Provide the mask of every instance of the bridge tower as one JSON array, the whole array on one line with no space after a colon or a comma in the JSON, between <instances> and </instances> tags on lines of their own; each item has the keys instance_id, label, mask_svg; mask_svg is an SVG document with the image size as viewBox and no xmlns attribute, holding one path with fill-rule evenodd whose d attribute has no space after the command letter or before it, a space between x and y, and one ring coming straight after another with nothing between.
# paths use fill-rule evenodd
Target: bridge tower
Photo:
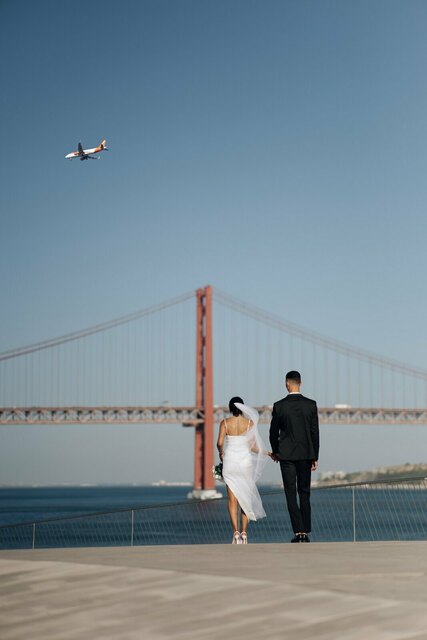
<instances>
[{"instance_id":1,"label":"bridge tower","mask_svg":"<svg viewBox=\"0 0 427 640\"><path fill-rule=\"evenodd\" d=\"M210 285L197 290L196 345L196 406L203 421L195 426L194 481L193 491L189 493L189 498L206 499L221 497L223 496L215 490L215 483L212 473L212 467L214 463L214 418L213 395L213 353L212 330L212 289Z\"/></svg>"}]
</instances>

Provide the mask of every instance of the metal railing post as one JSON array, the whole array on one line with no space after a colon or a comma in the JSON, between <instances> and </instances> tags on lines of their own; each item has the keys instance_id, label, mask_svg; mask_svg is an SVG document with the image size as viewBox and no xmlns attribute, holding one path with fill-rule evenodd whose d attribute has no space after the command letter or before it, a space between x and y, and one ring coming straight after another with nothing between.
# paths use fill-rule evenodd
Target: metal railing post
<instances>
[{"instance_id":1,"label":"metal railing post","mask_svg":"<svg viewBox=\"0 0 427 640\"><path fill-rule=\"evenodd\" d=\"M352 487L352 504L353 524L353 542L357 541L356 540L356 519L355 500L355 487Z\"/></svg>"},{"instance_id":2,"label":"metal railing post","mask_svg":"<svg viewBox=\"0 0 427 640\"><path fill-rule=\"evenodd\" d=\"M134 544L134 510L132 510L131 513L131 546L135 545Z\"/></svg>"},{"instance_id":3,"label":"metal railing post","mask_svg":"<svg viewBox=\"0 0 427 640\"><path fill-rule=\"evenodd\" d=\"M32 535L32 548L34 551L35 547L35 539L36 523L33 523L33 525L32 530L33 528Z\"/></svg>"}]
</instances>

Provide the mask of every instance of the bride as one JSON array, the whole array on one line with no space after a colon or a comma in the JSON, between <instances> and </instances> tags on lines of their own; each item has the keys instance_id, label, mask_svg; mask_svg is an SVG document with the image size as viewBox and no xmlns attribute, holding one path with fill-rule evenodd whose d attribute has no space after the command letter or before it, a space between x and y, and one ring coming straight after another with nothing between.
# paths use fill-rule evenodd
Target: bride
<instances>
[{"instance_id":1,"label":"bride","mask_svg":"<svg viewBox=\"0 0 427 640\"><path fill-rule=\"evenodd\" d=\"M228 509L233 530L233 544L247 544L247 528L250 520L255 521L266 516L256 484L261 475L264 465L270 454L265 448L258 431L258 425L259 414L255 409L245 405L240 397L233 397L228 404L232 417L221 421L219 428L219 434L217 444L220 458L223 462L223 477L227 487L228 497ZM241 532L238 527L238 512L239 506L241 511Z\"/></svg>"}]
</instances>

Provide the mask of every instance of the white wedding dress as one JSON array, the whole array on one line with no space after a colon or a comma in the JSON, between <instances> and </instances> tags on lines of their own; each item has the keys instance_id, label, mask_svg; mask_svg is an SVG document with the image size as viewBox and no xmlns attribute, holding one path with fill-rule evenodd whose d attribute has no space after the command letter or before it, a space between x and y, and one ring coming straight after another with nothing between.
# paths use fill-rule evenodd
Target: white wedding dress
<instances>
[{"instance_id":1,"label":"white wedding dress","mask_svg":"<svg viewBox=\"0 0 427 640\"><path fill-rule=\"evenodd\" d=\"M225 440L223 463L223 477L226 484L237 499L242 510L250 520L255 521L266 516L257 487L256 482L260 477L268 455L258 431L258 424L259 414L254 408L235 402L236 407L241 410L244 416L253 422L252 426L247 429L246 433L238 436L226 435Z\"/></svg>"}]
</instances>

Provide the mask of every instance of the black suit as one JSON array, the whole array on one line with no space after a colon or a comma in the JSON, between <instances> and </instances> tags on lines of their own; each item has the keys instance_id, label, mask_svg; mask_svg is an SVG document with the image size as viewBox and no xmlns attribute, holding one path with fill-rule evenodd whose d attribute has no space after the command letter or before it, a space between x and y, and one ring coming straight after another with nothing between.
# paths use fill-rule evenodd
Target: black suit
<instances>
[{"instance_id":1,"label":"black suit","mask_svg":"<svg viewBox=\"0 0 427 640\"><path fill-rule=\"evenodd\" d=\"M315 401L308 399L300 393L287 396L274 404L270 429L270 442L273 453L279 458L289 514L294 532L302 532L309 533L311 529L311 513L310 498L311 468L312 462L318 459L319 449L319 432L317 406ZM299 497L299 506L297 502L297 490Z\"/></svg>"}]
</instances>

